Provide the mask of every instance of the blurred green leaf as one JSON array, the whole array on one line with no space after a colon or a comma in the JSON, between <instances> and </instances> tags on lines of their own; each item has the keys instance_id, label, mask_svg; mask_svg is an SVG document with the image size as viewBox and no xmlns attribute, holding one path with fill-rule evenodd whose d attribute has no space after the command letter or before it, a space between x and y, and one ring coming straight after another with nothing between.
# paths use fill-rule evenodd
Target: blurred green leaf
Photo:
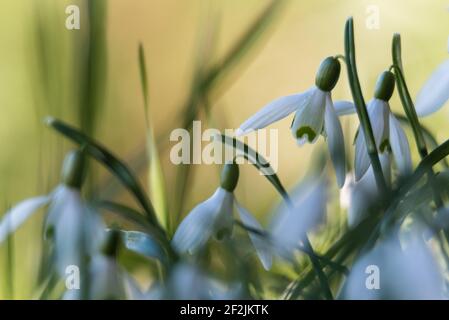
<instances>
[{"instance_id":1,"label":"blurred green leaf","mask_svg":"<svg viewBox=\"0 0 449 320\"><path fill-rule=\"evenodd\" d=\"M282 196L285 200L289 202L290 200L287 193L280 180L271 166L268 161L253 149L246 144L240 141L235 138L224 135L218 135L220 141L238 151L237 155L241 155L253 165L261 172L264 174L265 178L269 180L269 181Z\"/></svg>"},{"instance_id":2,"label":"blurred green leaf","mask_svg":"<svg viewBox=\"0 0 449 320\"><path fill-rule=\"evenodd\" d=\"M150 192L150 196L154 206L157 217L161 225L171 234L171 224L167 202L165 182L156 141L155 140L153 126L150 115L148 93L148 84L145 59L145 52L142 44L140 44L138 52L140 76L142 90L144 101L146 125L147 125L147 137L146 141L148 162L149 162L148 179L148 183Z\"/></svg>"}]
</instances>

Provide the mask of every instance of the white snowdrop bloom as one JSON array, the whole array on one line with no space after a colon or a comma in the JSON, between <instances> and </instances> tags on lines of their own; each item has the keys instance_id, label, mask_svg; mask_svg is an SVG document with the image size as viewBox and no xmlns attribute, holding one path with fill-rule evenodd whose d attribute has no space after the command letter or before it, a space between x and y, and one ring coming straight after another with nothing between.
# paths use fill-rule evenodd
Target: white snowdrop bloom
<instances>
[{"instance_id":1,"label":"white snowdrop bloom","mask_svg":"<svg viewBox=\"0 0 449 320\"><path fill-rule=\"evenodd\" d=\"M326 137L331 158L336 172L337 182L341 188L344 183L346 173L345 164L345 151L343 133L331 96L331 91L335 86L338 80L340 72L340 62L334 57L327 57L321 64L316 77L316 85L304 92L279 98L271 102L243 123L236 132L237 135L245 134L265 127L295 112L294 120L291 126L291 131L298 144L302 145L306 143L314 143L320 135Z\"/></svg>"},{"instance_id":2,"label":"white snowdrop bloom","mask_svg":"<svg viewBox=\"0 0 449 320\"><path fill-rule=\"evenodd\" d=\"M355 182L353 178L350 178L351 187L349 187L348 194L349 199L347 208L348 210L348 224L350 228L354 227L369 215L369 209L379 203L380 197L376 183L374 173L371 166L359 181ZM389 155L385 153L379 155L379 158L384 176L387 186L391 183L391 168Z\"/></svg>"},{"instance_id":3,"label":"white snowdrop bloom","mask_svg":"<svg viewBox=\"0 0 449 320\"><path fill-rule=\"evenodd\" d=\"M119 232L115 230L111 230L108 234L101 252L94 255L88 264L87 297L82 297L83 292L82 287L87 284L83 284L83 278L81 281L81 288L78 290L67 290L63 297L66 300L76 300L86 298L92 300L121 300L131 298L137 293L137 285L121 266L117 263L117 255L121 236Z\"/></svg>"},{"instance_id":4,"label":"white snowdrop bloom","mask_svg":"<svg viewBox=\"0 0 449 320\"><path fill-rule=\"evenodd\" d=\"M14 232L29 218L43 207L48 205L45 227L46 236L54 237L55 262L57 270L61 275L65 275L65 268L70 265L79 265L84 257L93 253L97 250L103 239L104 225L99 215L83 201L80 192L80 188L82 180L80 176L82 157L79 152L75 151L68 154L65 160L62 175L62 183L49 195L35 197L21 202L6 213L0 224L0 242L4 241L8 235Z\"/></svg>"},{"instance_id":5,"label":"white snowdrop bloom","mask_svg":"<svg viewBox=\"0 0 449 320\"><path fill-rule=\"evenodd\" d=\"M374 97L368 104L367 108L377 149L380 154L389 151L389 146L397 167L401 175L406 175L410 173L412 169L410 150L408 141L404 131L390 109L388 101L393 93L394 87L394 76L390 71L385 71L380 76L377 82ZM359 128L355 142L355 180L359 181L371 165L366 145L363 129Z\"/></svg>"},{"instance_id":6,"label":"white snowdrop bloom","mask_svg":"<svg viewBox=\"0 0 449 320\"><path fill-rule=\"evenodd\" d=\"M233 192L237 184L239 173L237 164L226 164L223 170L221 185L210 198L196 206L184 219L177 229L172 240L172 245L175 250L180 253L188 253L193 254L203 247L213 235L218 239L232 234L234 222L233 213L235 207L239 213L240 219L244 225L258 230L263 231L262 227L252 214L238 204L234 196ZM249 232L249 236L256 250L258 256L262 263L263 267L267 270L271 268L272 260L267 241L260 236Z\"/></svg>"},{"instance_id":7,"label":"white snowdrop bloom","mask_svg":"<svg viewBox=\"0 0 449 320\"><path fill-rule=\"evenodd\" d=\"M437 111L446 103L449 98L449 59L439 65L422 87L417 96L415 106L417 114L422 117L427 116Z\"/></svg>"},{"instance_id":8,"label":"white snowdrop bloom","mask_svg":"<svg viewBox=\"0 0 449 320\"><path fill-rule=\"evenodd\" d=\"M299 249L308 232L312 231L324 221L326 214L327 193L325 180L321 178L312 177L306 178L292 194L291 198L293 202L291 206L283 203L275 212L269 230L274 245L278 254L282 257L289 258L293 252Z\"/></svg>"},{"instance_id":9,"label":"white snowdrop bloom","mask_svg":"<svg viewBox=\"0 0 449 320\"><path fill-rule=\"evenodd\" d=\"M386 299L411 300L444 299L444 280L440 269L436 262L435 258L425 242L419 237L412 237L402 248L396 236L381 241L369 252L356 261L349 275L341 293L341 297L345 299L352 299L373 300Z\"/></svg>"}]
</instances>

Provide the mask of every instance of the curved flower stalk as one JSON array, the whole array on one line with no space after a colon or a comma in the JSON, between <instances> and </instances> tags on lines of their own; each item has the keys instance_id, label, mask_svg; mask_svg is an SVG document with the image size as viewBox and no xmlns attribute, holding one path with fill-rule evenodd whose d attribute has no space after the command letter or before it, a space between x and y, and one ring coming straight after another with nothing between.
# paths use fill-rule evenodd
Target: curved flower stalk
<instances>
[{"instance_id":1,"label":"curved flower stalk","mask_svg":"<svg viewBox=\"0 0 449 320\"><path fill-rule=\"evenodd\" d=\"M279 98L271 102L243 123L236 132L237 135L245 134L265 127L277 121L282 119L295 112L294 120L291 126L291 131L299 146L308 143L315 143L320 135L326 137L331 158L336 173L338 186L342 187L344 183L346 173L345 160L345 152L343 132L335 108L331 95L331 91L335 86L338 80L340 73L340 63L336 57L328 57L322 61L316 76L315 86L304 92ZM345 106L348 102L340 102Z\"/></svg>"},{"instance_id":2,"label":"curved flower stalk","mask_svg":"<svg viewBox=\"0 0 449 320\"><path fill-rule=\"evenodd\" d=\"M233 214L235 205L240 216L240 219L244 225L259 230L263 230L260 224L247 210L240 206L234 196L233 192L238 182L239 174L238 165L234 163L230 164L226 164L222 172L221 185L210 198L196 206L185 218L181 223L176 231L172 240L172 245L177 252L182 253L188 253L193 254L203 247L213 235L218 239L232 235L234 221ZM256 250L258 256L264 268L267 270L271 269L272 259L268 244L263 238L250 232L249 236Z\"/></svg>"},{"instance_id":3,"label":"curved flower stalk","mask_svg":"<svg viewBox=\"0 0 449 320\"><path fill-rule=\"evenodd\" d=\"M327 196L326 181L323 177L312 176L308 178L298 186L298 188L293 192L292 199L292 206L284 203L276 210L268 230L277 253L282 257L290 259L295 251L299 250L308 232L312 231L323 222L326 215Z\"/></svg>"},{"instance_id":4,"label":"curved flower stalk","mask_svg":"<svg viewBox=\"0 0 449 320\"><path fill-rule=\"evenodd\" d=\"M422 117L430 115L438 110L446 103L449 98L449 58L436 68L422 87L417 96L415 105L416 111L418 116Z\"/></svg>"},{"instance_id":5,"label":"curved flower stalk","mask_svg":"<svg viewBox=\"0 0 449 320\"><path fill-rule=\"evenodd\" d=\"M84 173L84 157L80 151L73 151L66 156L62 172L62 183L52 192L48 195L37 197L23 201L6 213L0 224L0 242L4 241L7 236L17 230L21 225L41 208L47 205L49 206L47 213L45 225L45 235L54 239L55 261L56 268L60 275L65 275L66 267L70 265L82 265L86 255L94 254L101 244L103 240L104 225L99 215L83 201L80 191Z\"/></svg>"},{"instance_id":6,"label":"curved flower stalk","mask_svg":"<svg viewBox=\"0 0 449 320\"><path fill-rule=\"evenodd\" d=\"M341 297L345 299L410 299L414 300L419 299L445 299L444 292L444 279L434 257L424 241L418 237L409 239L403 248L397 239L392 237L386 239L379 243L374 248L359 259L355 264L346 282L342 291Z\"/></svg>"},{"instance_id":7,"label":"curved flower stalk","mask_svg":"<svg viewBox=\"0 0 449 320\"><path fill-rule=\"evenodd\" d=\"M367 109L373 132L376 145L380 154L391 150L396 165L401 175L406 175L410 174L412 169L410 149L408 141L404 131L390 109L388 101L391 97L394 90L394 75L389 71L385 71L379 77L376 85L374 97L369 103ZM355 180L358 182L371 166L370 161L365 142L363 131L359 129L355 141Z\"/></svg>"}]
</instances>

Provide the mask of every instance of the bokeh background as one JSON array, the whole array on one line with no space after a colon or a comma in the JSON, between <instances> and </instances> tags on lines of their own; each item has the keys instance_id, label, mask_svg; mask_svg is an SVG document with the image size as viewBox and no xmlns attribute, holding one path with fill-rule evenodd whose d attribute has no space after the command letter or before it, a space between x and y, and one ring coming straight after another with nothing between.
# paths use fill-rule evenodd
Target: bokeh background
<instances>
[{"instance_id":1,"label":"bokeh background","mask_svg":"<svg viewBox=\"0 0 449 320\"><path fill-rule=\"evenodd\" d=\"M55 116L83 129L128 162L146 184L145 130L144 108L139 78L137 51L139 42L143 43L147 63L151 116L156 134L168 192L170 211L176 206L176 167L169 160L170 143L168 132L183 125L183 109L192 87L195 70L199 65L212 65L222 59L247 28L270 2L262 0L110 0L104 1L104 10L94 13L97 20L104 15L105 29L98 25L94 40L90 42L85 32L88 21L86 1L38 0L2 0L0 14L0 204L2 212L21 199L48 192L57 184L62 156L72 145L42 124L46 115ZM289 0L284 3L247 54L235 64L224 82L208 96L210 126L218 128L236 128L263 105L276 97L304 90L313 85L316 70L323 57L343 53L343 30L345 19L350 15L354 15L359 75L366 99L371 97L377 75L391 65L391 39L394 32L402 33L403 56L405 72L413 97L438 63L448 58L449 14L447 1L316 0L312 1ZM21 298L33 297L33 287L38 271L42 215L28 222L14 237L12 262L8 260L5 246L0 247L0 298L10 297ZM279 129L279 177L287 187L293 187L306 172L315 146L297 147L289 132L290 118L272 126ZM263 221L279 198L270 185L249 165L242 169L242 178L237 191L239 199ZM203 165L194 167L194 176L189 181L185 196L187 200L181 211L186 214L192 206L212 193L217 186L220 167ZM89 185L94 196L111 197L132 204L132 200L105 170L93 165ZM445 124L449 114L449 108L445 108L423 121L441 142L449 137L449 130ZM70 3L81 7L81 30L66 30L65 25L65 9ZM97 72L93 88L88 95L83 91L89 78L86 67L86 47L90 44L97 53L89 70ZM334 93L334 99L351 99L344 71ZM357 124L356 117L346 117L343 121L347 142L351 144ZM379 8L379 30L366 27L370 5ZM393 110L402 113L397 96L391 102ZM14 273L11 282L4 277L12 269Z\"/></svg>"}]
</instances>

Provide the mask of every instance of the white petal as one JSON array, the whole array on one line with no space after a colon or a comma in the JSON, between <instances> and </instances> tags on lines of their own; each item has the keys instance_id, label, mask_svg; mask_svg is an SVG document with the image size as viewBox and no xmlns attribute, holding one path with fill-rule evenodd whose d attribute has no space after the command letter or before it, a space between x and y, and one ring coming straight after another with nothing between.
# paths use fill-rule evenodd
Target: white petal
<instances>
[{"instance_id":1,"label":"white petal","mask_svg":"<svg viewBox=\"0 0 449 320\"><path fill-rule=\"evenodd\" d=\"M379 99L372 99L368 105L368 112L376 145L379 151L383 150L384 146L388 141L389 129L388 114L389 116L389 108L387 103ZM358 181L365 173L370 165L370 161L366 146L363 130L359 127L355 148L355 180Z\"/></svg>"},{"instance_id":2,"label":"white petal","mask_svg":"<svg viewBox=\"0 0 449 320\"><path fill-rule=\"evenodd\" d=\"M409 144L405 133L397 120L391 112L389 117L390 129L390 144L395 161L397 167L402 175L407 175L411 173L412 169L410 150Z\"/></svg>"},{"instance_id":3,"label":"white petal","mask_svg":"<svg viewBox=\"0 0 449 320\"><path fill-rule=\"evenodd\" d=\"M251 232L248 232L250 238L256 250L258 256L265 270L269 270L272 265L272 257L270 247L268 240L263 238L259 235L257 235ZM264 230L260 224L252 215L252 214L242 207L235 201L236 206L240 216L241 220L246 226L259 230L263 231Z\"/></svg>"},{"instance_id":4,"label":"white petal","mask_svg":"<svg viewBox=\"0 0 449 320\"><path fill-rule=\"evenodd\" d=\"M312 95L296 113L291 129L293 136L297 141L298 145L302 145L305 141L305 137L309 143L313 143L317 140L323 129L324 123L324 117L326 101L326 96L328 96L330 92L325 92L317 88L315 88Z\"/></svg>"},{"instance_id":5,"label":"white petal","mask_svg":"<svg viewBox=\"0 0 449 320\"><path fill-rule=\"evenodd\" d=\"M343 132L340 122L336 113L334 109L332 101L329 94L326 98L325 120L324 122L330 156L332 160L336 174L338 186L341 188L344 184L346 175L346 171L345 150Z\"/></svg>"},{"instance_id":6,"label":"white petal","mask_svg":"<svg viewBox=\"0 0 449 320\"><path fill-rule=\"evenodd\" d=\"M326 215L326 205L327 199L326 184L324 180L320 178L310 178L300 184L298 188L292 194L293 208L291 208L284 203L277 209L269 228L279 254L283 256L287 255L298 248L299 243L303 240L306 233L313 230L322 222Z\"/></svg>"},{"instance_id":7,"label":"white petal","mask_svg":"<svg viewBox=\"0 0 449 320\"><path fill-rule=\"evenodd\" d=\"M356 113L356 109L354 104L352 103L354 102L346 101L338 101L334 102L334 107L336 112L338 116L348 115Z\"/></svg>"},{"instance_id":8,"label":"white petal","mask_svg":"<svg viewBox=\"0 0 449 320\"><path fill-rule=\"evenodd\" d=\"M408 300L433 299L442 299L444 296L444 279L440 269L435 259L427 246L422 239L416 238L411 240L403 249L396 239L387 239L377 244L375 248L363 256L355 263L347 280L343 292L343 298L348 299L402 299ZM375 271L378 275L379 283L376 289L370 287L365 284L375 284L369 280L375 279L368 274L374 275ZM367 267L377 266L378 270L370 269L367 274Z\"/></svg>"},{"instance_id":9,"label":"white petal","mask_svg":"<svg viewBox=\"0 0 449 320\"><path fill-rule=\"evenodd\" d=\"M449 98L449 60L447 60L439 66L432 74L425 84L424 84L417 97L415 105L416 111L419 116L426 116L431 114L439 110L445 103Z\"/></svg>"},{"instance_id":10,"label":"white petal","mask_svg":"<svg viewBox=\"0 0 449 320\"><path fill-rule=\"evenodd\" d=\"M210 198L196 206L183 220L177 229L172 240L172 245L179 253L193 253L207 242L212 235L229 216L232 219L233 204L234 198L232 194L221 188L218 188L214 194Z\"/></svg>"},{"instance_id":11,"label":"white petal","mask_svg":"<svg viewBox=\"0 0 449 320\"><path fill-rule=\"evenodd\" d=\"M4 241L8 236L10 234L14 232L34 213L41 207L45 205L49 202L50 198L49 196L41 196L29 199L28 199L21 202L11 209L6 213L1 221L0 226L0 243Z\"/></svg>"},{"instance_id":12,"label":"white petal","mask_svg":"<svg viewBox=\"0 0 449 320\"><path fill-rule=\"evenodd\" d=\"M109 257L98 255L96 255L91 262L90 270L91 274L90 293L90 299L95 300L109 300L113 299L116 300L125 299L127 298L123 272L115 260Z\"/></svg>"},{"instance_id":13,"label":"white petal","mask_svg":"<svg viewBox=\"0 0 449 320\"><path fill-rule=\"evenodd\" d=\"M355 159L354 163L355 177L355 182L361 179L368 169L370 165L370 161L367 150L363 131L359 126L355 143Z\"/></svg>"},{"instance_id":14,"label":"white petal","mask_svg":"<svg viewBox=\"0 0 449 320\"><path fill-rule=\"evenodd\" d=\"M57 270L64 277L67 266L72 265L80 266L87 253L86 249L90 239L86 238L84 233L85 221L87 215L85 206L79 191L62 185L55 194L50 207L47 222L47 227L52 227L54 232L54 239Z\"/></svg>"},{"instance_id":15,"label":"white petal","mask_svg":"<svg viewBox=\"0 0 449 320\"><path fill-rule=\"evenodd\" d=\"M383 152L384 143L388 142L389 136L389 122L388 117L390 113L390 109L388 103L382 100L378 99L374 99L370 101L368 107L368 111L373 133L377 147L379 152Z\"/></svg>"},{"instance_id":16,"label":"white petal","mask_svg":"<svg viewBox=\"0 0 449 320\"><path fill-rule=\"evenodd\" d=\"M348 212L348 224L351 228L354 227L366 217L369 212L370 207L377 204L380 199L372 167L371 164L366 172L360 180L351 186L349 199L350 201ZM386 153L379 155L379 158L383 172L387 185L390 185L391 175L389 155Z\"/></svg>"},{"instance_id":17,"label":"white petal","mask_svg":"<svg viewBox=\"0 0 449 320\"><path fill-rule=\"evenodd\" d=\"M237 137L239 135L250 133L249 132L263 128L275 122L280 120L285 117L297 110L301 105L310 95L312 91L310 90L305 92L287 96L279 98L271 102L243 123L236 132Z\"/></svg>"}]
</instances>

